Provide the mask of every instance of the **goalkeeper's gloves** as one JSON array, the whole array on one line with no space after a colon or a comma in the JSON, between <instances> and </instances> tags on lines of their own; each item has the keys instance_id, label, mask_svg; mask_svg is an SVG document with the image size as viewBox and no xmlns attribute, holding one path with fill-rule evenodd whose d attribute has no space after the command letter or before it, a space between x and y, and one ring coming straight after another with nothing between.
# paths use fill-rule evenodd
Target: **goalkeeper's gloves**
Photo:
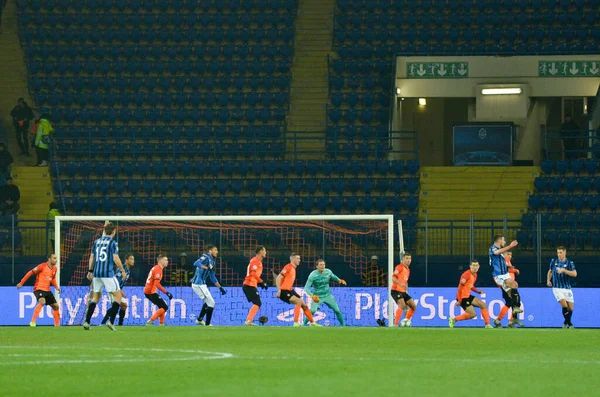
<instances>
[{"instance_id":1,"label":"goalkeeper's gloves","mask_svg":"<svg viewBox=\"0 0 600 397\"><path fill-rule=\"evenodd\" d=\"M264 281L259 285L262 289L266 290L268 289L268 285L267 282Z\"/></svg>"},{"instance_id":2,"label":"goalkeeper's gloves","mask_svg":"<svg viewBox=\"0 0 600 397\"><path fill-rule=\"evenodd\" d=\"M312 297L312 299L315 303L319 303L320 301L319 297L316 295L312 295L311 299Z\"/></svg>"},{"instance_id":3,"label":"goalkeeper's gloves","mask_svg":"<svg viewBox=\"0 0 600 397\"><path fill-rule=\"evenodd\" d=\"M339 283L343 285L347 285L346 281L342 279L339 279Z\"/></svg>"},{"instance_id":4,"label":"goalkeeper's gloves","mask_svg":"<svg viewBox=\"0 0 600 397\"><path fill-rule=\"evenodd\" d=\"M170 299L174 298L173 297L173 296L170 292L166 292L167 297Z\"/></svg>"},{"instance_id":5,"label":"goalkeeper's gloves","mask_svg":"<svg viewBox=\"0 0 600 397\"><path fill-rule=\"evenodd\" d=\"M222 287L220 287L220 290L219 288L221 295L222 295L226 294L226 290Z\"/></svg>"}]
</instances>

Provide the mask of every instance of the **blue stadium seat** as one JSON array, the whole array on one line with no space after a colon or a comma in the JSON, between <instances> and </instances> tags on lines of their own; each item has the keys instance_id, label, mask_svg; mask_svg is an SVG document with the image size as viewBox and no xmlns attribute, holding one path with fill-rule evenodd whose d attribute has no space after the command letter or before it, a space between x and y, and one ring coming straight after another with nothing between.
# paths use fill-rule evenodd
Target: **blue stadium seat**
<instances>
[{"instance_id":1,"label":"blue stadium seat","mask_svg":"<svg viewBox=\"0 0 600 397\"><path fill-rule=\"evenodd\" d=\"M554 170L555 164L554 160L543 160L541 164L542 171L546 174L551 174Z\"/></svg>"},{"instance_id":2,"label":"blue stadium seat","mask_svg":"<svg viewBox=\"0 0 600 397\"><path fill-rule=\"evenodd\" d=\"M598 208L600 204L600 196L596 195L588 195L586 201L588 206L592 211L596 211Z\"/></svg>"},{"instance_id":3,"label":"blue stadium seat","mask_svg":"<svg viewBox=\"0 0 600 397\"><path fill-rule=\"evenodd\" d=\"M534 179L534 187L537 192L544 193L548 189L549 179L547 178L542 177L538 177Z\"/></svg>"},{"instance_id":4,"label":"blue stadium seat","mask_svg":"<svg viewBox=\"0 0 600 397\"><path fill-rule=\"evenodd\" d=\"M573 193L575 190L577 186L577 179L575 178L570 178L568 177L564 179L563 184L563 185L568 193Z\"/></svg>"},{"instance_id":5,"label":"blue stadium seat","mask_svg":"<svg viewBox=\"0 0 600 397\"><path fill-rule=\"evenodd\" d=\"M584 164L583 160L579 159L571 159L570 162L570 167L571 171L577 175L579 175L583 169L584 165Z\"/></svg>"},{"instance_id":6,"label":"blue stadium seat","mask_svg":"<svg viewBox=\"0 0 600 397\"><path fill-rule=\"evenodd\" d=\"M569 160L557 160L556 163L555 167L557 172L562 175L566 174L569 170Z\"/></svg>"},{"instance_id":7,"label":"blue stadium seat","mask_svg":"<svg viewBox=\"0 0 600 397\"><path fill-rule=\"evenodd\" d=\"M590 175L594 175L595 174L597 169L598 169L598 160L594 159L586 159L584 163L584 166L587 171Z\"/></svg>"},{"instance_id":8,"label":"blue stadium seat","mask_svg":"<svg viewBox=\"0 0 600 397\"><path fill-rule=\"evenodd\" d=\"M549 179L549 190L555 193L559 191L561 189L562 185L562 179L560 178L554 177Z\"/></svg>"},{"instance_id":9,"label":"blue stadium seat","mask_svg":"<svg viewBox=\"0 0 600 397\"><path fill-rule=\"evenodd\" d=\"M590 188L591 190L592 182L592 178L588 177L581 177L578 179L578 183L579 189L585 193L589 192Z\"/></svg>"},{"instance_id":10,"label":"blue stadium seat","mask_svg":"<svg viewBox=\"0 0 600 397\"><path fill-rule=\"evenodd\" d=\"M556 196L552 195L545 195L547 196L543 196L542 201L544 205L548 211L552 211L555 208L557 199L556 200Z\"/></svg>"},{"instance_id":11,"label":"blue stadium seat","mask_svg":"<svg viewBox=\"0 0 600 397\"><path fill-rule=\"evenodd\" d=\"M563 211L567 211L571 208L572 202L572 198L569 196L564 195L560 195L558 199L558 207Z\"/></svg>"},{"instance_id":12,"label":"blue stadium seat","mask_svg":"<svg viewBox=\"0 0 600 397\"><path fill-rule=\"evenodd\" d=\"M538 211L541 207L542 201L541 196L535 195L530 195L528 199L528 205L530 209L534 211Z\"/></svg>"},{"instance_id":13,"label":"blue stadium seat","mask_svg":"<svg viewBox=\"0 0 600 397\"><path fill-rule=\"evenodd\" d=\"M271 179L262 179L260 182L261 189L267 196L270 195L274 188L274 181Z\"/></svg>"}]
</instances>

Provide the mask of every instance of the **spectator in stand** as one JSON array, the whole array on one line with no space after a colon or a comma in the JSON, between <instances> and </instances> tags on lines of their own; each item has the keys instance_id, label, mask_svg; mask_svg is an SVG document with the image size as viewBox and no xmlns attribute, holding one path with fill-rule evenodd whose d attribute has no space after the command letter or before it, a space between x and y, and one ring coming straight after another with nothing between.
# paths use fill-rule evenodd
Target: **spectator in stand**
<instances>
[{"instance_id":1,"label":"spectator in stand","mask_svg":"<svg viewBox=\"0 0 600 397\"><path fill-rule=\"evenodd\" d=\"M60 216L62 215L59 210L59 206L55 200L49 206L49 210L47 214L47 224L49 244L49 252L53 252L54 248L55 238L55 227L54 229L55 222L54 220L56 216Z\"/></svg>"},{"instance_id":2,"label":"spectator in stand","mask_svg":"<svg viewBox=\"0 0 600 397\"><path fill-rule=\"evenodd\" d=\"M53 128L49 120L49 116L43 114L39 123L35 141L36 150L38 158L38 162L37 166L47 166L49 158L49 146L51 133L53 132Z\"/></svg>"},{"instance_id":3,"label":"spectator in stand","mask_svg":"<svg viewBox=\"0 0 600 397\"><path fill-rule=\"evenodd\" d=\"M13 119L13 123L17 137L17 141L21 151L20 155L25 155L30 156L29 149L29 139L28 134L30 121L34 119L33 111L26 103L23 98L19 98L17 104L10 113Z\"/></svg>"},{"instance_id":4,"label":"spectator in stand","mask_svg":"<svg viewBox=\"0 0 600 397\"><path fill-rule=\"evenodd\" d=\"M386 274L384 270L379 266L378 257L374 254L366 268L361 274L361 278L363 286L369 286L378 287L387 285Z\"/></svg>"},{"instance_id":5,"label":"spectator in stand","mask_svg":"<svg viewBox=\"0 0 600 397\"><path fill-rule=\"evenodd\" d=\"M29 143L31 147L31 148L35 148L35 141L37 133L38 128L40 123L40 119L39 115L35 117L35 122L31 128L29 133L30 137L30 139Z\"/></svg>"},{"instance_id":6,"label":"spectator in stand","mask_svg":"<svg viewBox=\"0 0 600 397\"><path fill-rule=\"evenodd\" d=\"M576 151L581 149L582 147L581 133L579 125L573 120L570 114L566 114L560 132L563 143L564 151L564 159L582 157Z\"/></svg>"},{"instance_id":7,"label":"spectator in stand","mask_svg":"<svg viewBox=\"0 0 600 397\"><path fill-rule=\"evenodd\" d=\"M0 188L0 215L10 215L15 214L20 210L20 205L18 202L20 198L20 192L18 187L14 185L11 177L8 177L6 181L6 185Z\"/></svg>"},{"instance_id":8,"label":"spectator in stand","mask_svg":"<svg viewBox=\"0 0 600 397\"><path fill-rule=\"evenodd\" d=\"M0 0L0 29L2 24L2 19L3 9L5 6L8 0ZM1 35L1 30L0 33Z\"/></svg>"},{"instance_id":9,"label":"spectator in stand","mask_svg":"<svg viewBox=\"0 0 600 397\"><path fill-rule=\"evenodd\" d=\"M10 167L14 160L11 154L6 150L5 145L4 143L0 142L0 177L2 178L10 175Z\"/></svg>"}]
</instances>

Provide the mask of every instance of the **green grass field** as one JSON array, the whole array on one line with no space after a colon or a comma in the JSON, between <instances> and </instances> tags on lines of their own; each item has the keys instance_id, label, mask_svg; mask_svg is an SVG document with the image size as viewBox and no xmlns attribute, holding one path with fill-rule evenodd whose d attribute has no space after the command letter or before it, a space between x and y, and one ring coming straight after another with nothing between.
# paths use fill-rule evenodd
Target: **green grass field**
<instances>
[{"instance_id":1,"label":"green grass field","mask_svg":"<svg viewBox=\"0 0 600 397\"><path fill-rule=\"evenodd\" d=\"M172 327L120 327L117 333L100 326L86 332L78 327L5 327L0 330L0 396L57 395L65 396L124 395L157 396L282 396L291 395L322 396L432 395L445 396L592 396L597 392L600 369L600 330L529 329L466 329L384 328Z\"/></svg>"}]
</instances>

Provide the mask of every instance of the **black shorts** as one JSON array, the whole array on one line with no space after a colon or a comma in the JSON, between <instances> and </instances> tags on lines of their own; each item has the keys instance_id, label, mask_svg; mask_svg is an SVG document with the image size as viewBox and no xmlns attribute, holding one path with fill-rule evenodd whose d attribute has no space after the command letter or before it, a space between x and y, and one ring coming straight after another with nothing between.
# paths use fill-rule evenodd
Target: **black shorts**
<instances>
[{"instance_id":1,"label":"black shorts","mask_svg":"<svg viewBox=\"0 0 600 397\"><path fill-rule=\"evenodd\" d=\"M502 290L502 294L503 298L505 301L505 305L509 307L512 307L512 299L504 289L500 289Z\"/></svg>"},{"instance_id":2,"label":"black shorts","mask_svg":"<svg viewBox=\"0 0 600 397\"><path fill-rule=\"evenodd\" d=\"M145 297L152 303L160 308L162 308L166 310L168 309L168 306L164 300L156 293L152 294L145 294Z\"/></svg>"},{"instance_id":3,"label":"black shorts","mask_svg":"<svg viewBox=\"0 0 600 397\"><path fill-rule=\"evenodd\" d=\"M286 303L291 303L290 300L291 298L295 296L296 297L301 298L300 295L293 290L281 290L280 298L279 299Z\"/></svg>"},{"instance_id":4,"label":"black shorts","mask_svg":"<svg viewBox=\"0 0 600 397\"><path fill-rule=\"evenodd\" d=\"M405 304L406 303L413 298L405 292L401 292L393 290L391 292L392 299L393 297L394 302L398 302L398 300L403 299L404 299Z\"/></svg>"},{"instance_id":5,"label":"black shorts","mask_svg":"<svg viewBox=\"0 0 600 397\"><path fill-rule=\"evenodd\" d=\"M242 289L248 301L260 307L262 304L260 296L257 288L255 287L250 286L246 285L242 285Z\"/></svg>"},{"instance_id":6,"label":"black shorts","mask_svg":"<svg viewBox=\"0 0 600 397\"><path fill-rule=\"evenodd\" d=\"M48 305L52 305L57 303L57 302L54 296L51 292L40 290L35 290L34 293L36 300L39 300L40 298L44 298L46 302L45 304Z\"/></svg>"},{"instance_id":7,"label":"black shorts","mask_svg":"<svg viewBox=\"0 0 600 397\"><path fill-rule=\"evenodd\" d=\"M460 306L465 310L470 306L472 306L472 303L473 301L476 297L472 295L469 296L469 297L461 299Z\"/></svg>"}]
</instances>

